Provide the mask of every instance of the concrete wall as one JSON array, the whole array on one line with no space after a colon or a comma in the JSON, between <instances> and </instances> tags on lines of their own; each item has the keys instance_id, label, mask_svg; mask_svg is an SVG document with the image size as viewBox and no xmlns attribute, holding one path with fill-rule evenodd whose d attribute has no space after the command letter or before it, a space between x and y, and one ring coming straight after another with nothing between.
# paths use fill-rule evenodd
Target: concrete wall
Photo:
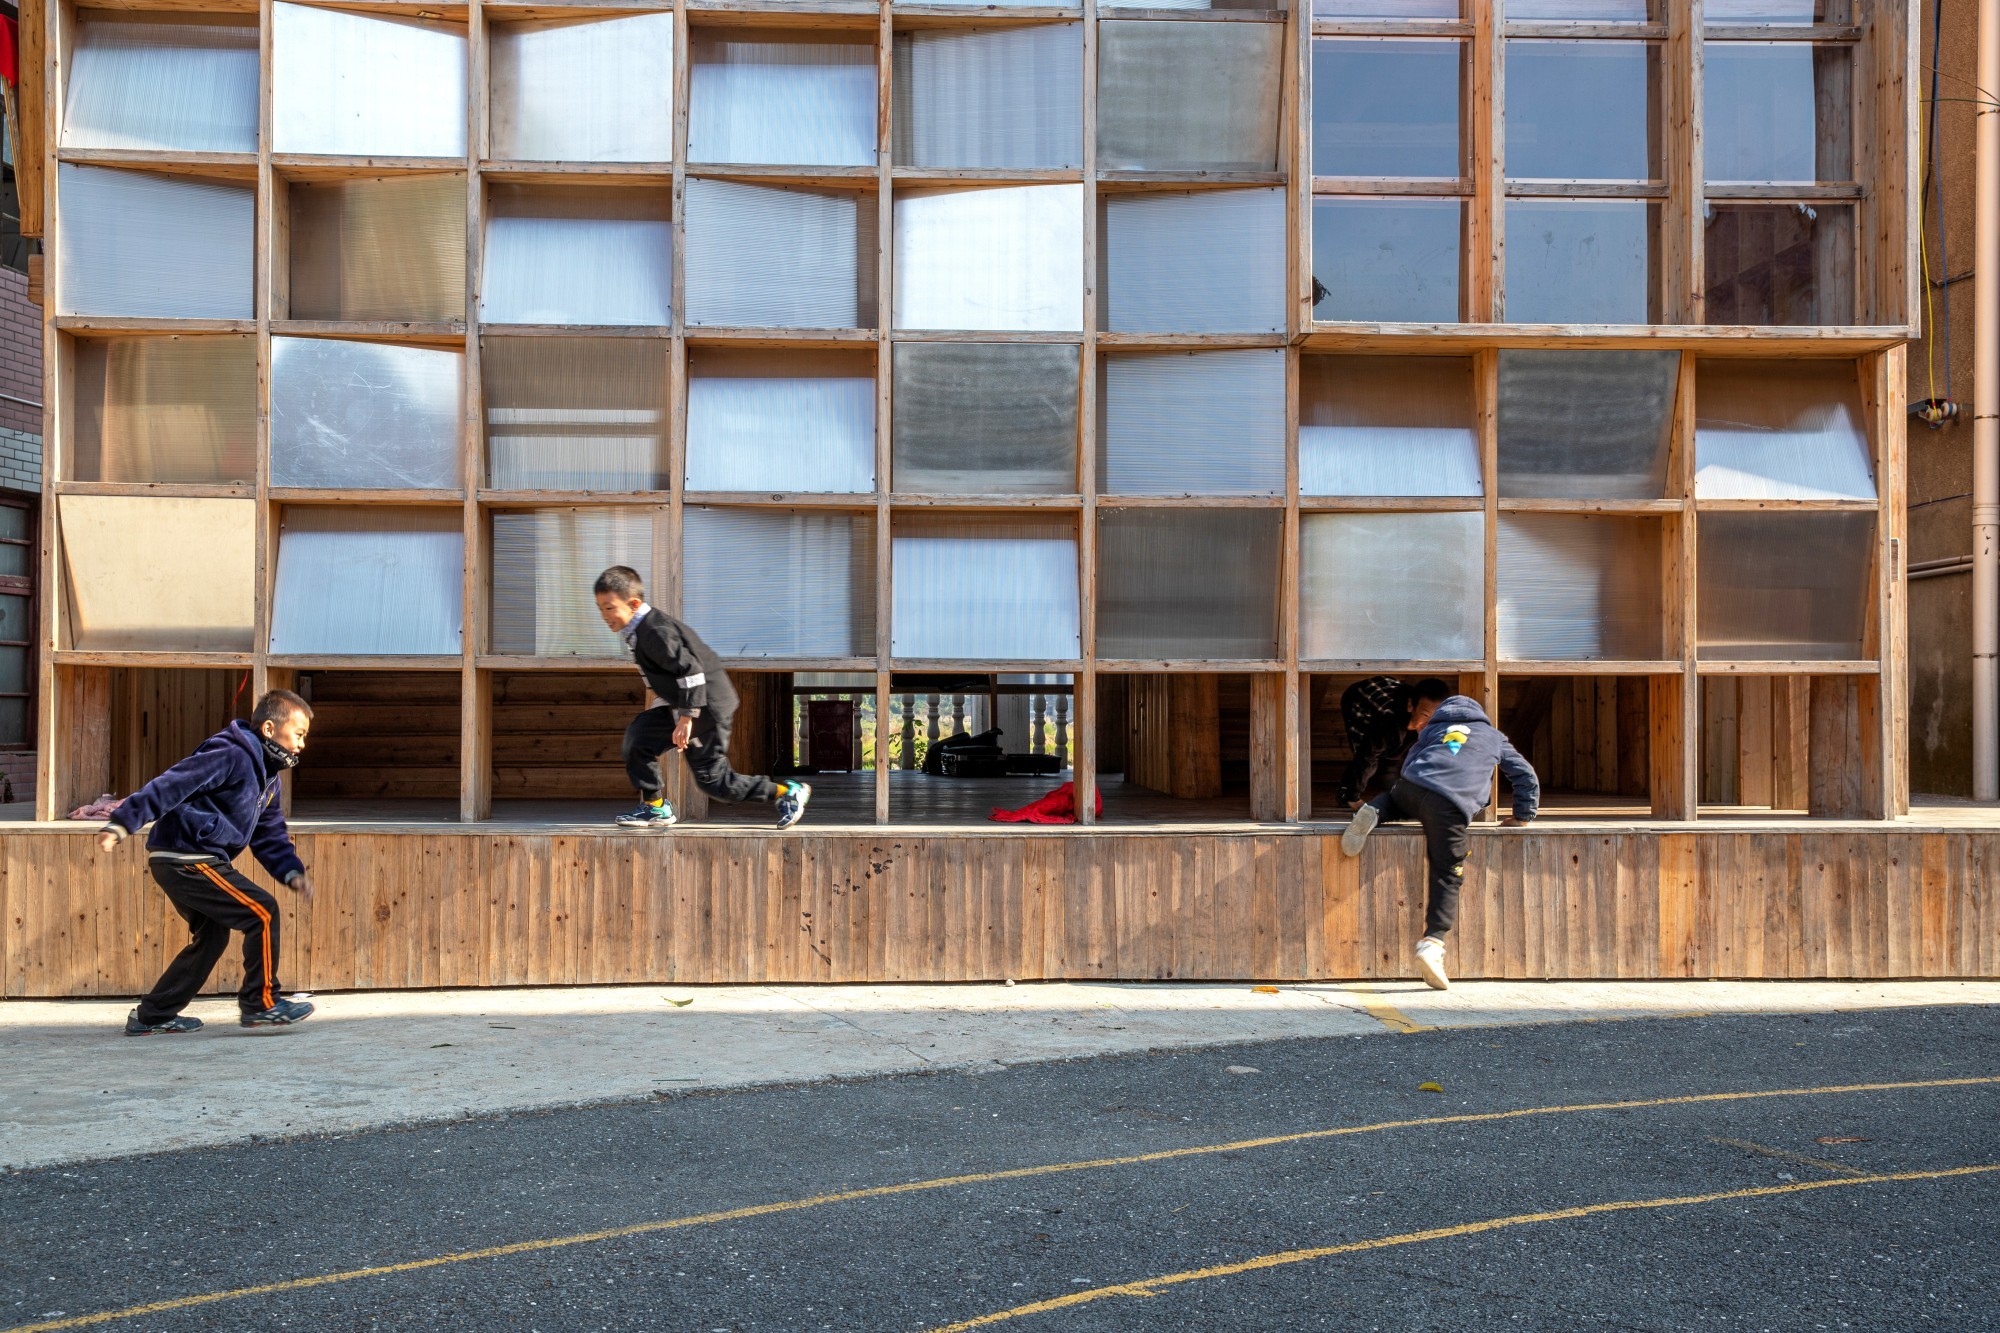
<instances>
[{"instance_id":1,"label":"concrete wall","mask_svg":"<svg viewBox=\"0 0 2000 1333\"><path fill-rule=\"evenodd\" d=\"M27 301L25 275L0 266L0 395L0 447L0 490L39 493L42 488L42 386L41 309ZM9 781L16 801L32 800L36 755L32 752L0 750L0 798L4 798Z\"/></svg>"},{"instance_id":2,"label":"concrete wall","mask_svg":"<svg viewBox=\"0 0 2000 1333\"><path fill-rule=\"evenodd\" d=\"M1923 29L1921 98L1928 125L1931 65L1938 63L1937 145L1924 220L1930 281L1923 339L1910 348L1908 390L1911 401L1946 396L1959 404L1959 419L1935 432L1912 420L1908 440L1910 564L1968 556L1971 550L1973 323L1974 170L1972 89L1976 51L1975 0L1942 0L1942 42L1932 33L1932 3L1919 6ZM1910 587L1911 791L1971 795L1971 578L1964 572L1913 581ZM1949 303L1949 361L1944 336Z\"/></svg>"}]
</instances>

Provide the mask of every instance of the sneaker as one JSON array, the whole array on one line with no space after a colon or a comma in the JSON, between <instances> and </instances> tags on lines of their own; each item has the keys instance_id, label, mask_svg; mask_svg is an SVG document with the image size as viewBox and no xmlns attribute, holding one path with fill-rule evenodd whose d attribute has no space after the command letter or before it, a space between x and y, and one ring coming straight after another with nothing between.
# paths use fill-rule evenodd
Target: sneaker
<instances>
[{"instance_id":1,"label":"sneaker","mask_svg":"<svg viewBox=\"0 0 2000 1333\"><path fill-rule=\"evenodd\" d=\"M247 1027L274 1026L287 1026L300 1022L316 1010L312 1004L293 1000L282 1000L271 1008L258 1012L245 1012L240 1016L241 1025Z\"/></svg>"},{"instance_id":2,"label":"sneaker","mask_svg":"<svg viewBox=\"0 0 2000 1333\"><path fill-rule=\"evenodd\" d=\"M670 828L678 822L670 802L663 802L658 805L643 802L632 811L616 816L615 823L621 828L645 830Z\"/></svg>"},{"instance_id":3,"label":"sneaker","mask_svg":"<svg viewBox=\"0 0 2000 1333\"><path fill-rule=\"evenodd\" d=\"M1445 951L1443 943L1438 939L1426 936L1420 940L1415 950L1415 958L1420 972L1427 985L1436 990L1449 990L1449 981L1445 968Z\"/></svg>"},{"instance_id":4,"label":"sneaker","mask_svg":"<svg viewBox=\"0 0 2000 1333\"><path fill-rule=\"evenodd\" d=\"M1365 841L1379 821L1379 813L1373 804L1365 804L1353 814L1351 822L1341 836L1341 848L1344 854L1351 857L1359 855Z\"/></svg>"},{"instance_id":5,"label":"sneaker","mask_svg":"<svg viewBox=\"0 0 2000 1333\"><path fill-rule=\"evenodd\" d=\"M134 1008L128 1015L124 1029L126 1035L174 1034L198 1031L204 1026L202 1020L191 1016L178 1015L153 1023L148 1023L140 1020L138 1008Z\"/></svg>"},{"instance_id":6,"label":"sneaker","mask_svg":"<svg viewBox=\"0 0 2000 1333\"><path fill-rule=\"evenodd\" d=\"M777 828L781 830L795 825L802 817L811 795L810 785L797 782L786 783L784 794L777 801Z\"/></svg>"}]
</instances>

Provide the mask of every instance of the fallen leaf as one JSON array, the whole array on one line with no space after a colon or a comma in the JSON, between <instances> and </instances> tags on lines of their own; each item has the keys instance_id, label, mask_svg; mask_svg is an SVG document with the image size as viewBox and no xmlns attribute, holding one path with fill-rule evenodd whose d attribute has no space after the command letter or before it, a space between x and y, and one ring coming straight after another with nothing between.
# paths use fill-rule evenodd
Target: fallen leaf
<instances>
[{"instance_id":1,"label":"fallen leaf","mask_svg":"<svg viewBox=\"0 0 2000 1333\"><path fill-rule=\"evenodd\" d=\"M685 999L674 999L671 997L662 997L667 999L669 1003L675 1007L685 1007L693 1003L692 997Z\"/></svg>"},{"instance_id":2,"label":"fallen leaf","mask_svg":"<svg viewBox=\"0 0 2000 1333\"><path fill-rule=\"evenodd\" d=\"M1258 985L1251 988L1254 993L1275 995L1280 993L1279 987L1264 985Z\"/></svg>"},{"instance_id":3,"label":"fallen leaf","mask_svg":"<svg viewBox=\"0 0 2000 1333\"><path fill-rule=\"evenodd\" d=\"M1444 1090L1441 1085L1435 1082L1425 1082L1420 1084L1417 1090L1421 1091L1442 1094Z\"/></svg>"},{"instance_id":4,"label":"fallen leaf","mask_svg":"<svg viewBox=\"0 0 2000 1333\"><path fill-rule=\"evenodd\" d=\"M1856 1136L1836 1136L1831 1135L1817 1137L1814 1142L1823 1145L1872 1142L1872 1140L1864 1137Z\"/></svg>"}]
</instances>

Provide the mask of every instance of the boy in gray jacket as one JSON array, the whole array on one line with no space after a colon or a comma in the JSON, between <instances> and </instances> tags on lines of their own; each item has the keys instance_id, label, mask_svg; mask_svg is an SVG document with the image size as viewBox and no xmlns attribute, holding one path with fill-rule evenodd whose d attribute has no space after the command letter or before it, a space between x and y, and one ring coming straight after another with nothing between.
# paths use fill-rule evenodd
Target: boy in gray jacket
<instances>
[{"instance_id":1,"label":"boy in gray jacket","mask_svg":"<svg viewBox=\"0 0 2000 1333\"><path fill-rule=\"evenodd\" d=\"M1538 809L1539 785L1534 769L1470 698L1454 695L1441 703L1419 700L1410 725L1419 732L1404 759L1400 778L1391 789L1360 808L1340 839L1343 852L1355 857L1378 822L1415 819L1424 831L1429 875L1425 932L1415 949L1417 965L1431 988L1448 989L1443 939L1454 924L1462 885L1469 822L1490 800L1495 765L1507 775L1513 794L1513 813L1502 826L1522 826L1534 818Z\"/></svg>"}]
</instances>

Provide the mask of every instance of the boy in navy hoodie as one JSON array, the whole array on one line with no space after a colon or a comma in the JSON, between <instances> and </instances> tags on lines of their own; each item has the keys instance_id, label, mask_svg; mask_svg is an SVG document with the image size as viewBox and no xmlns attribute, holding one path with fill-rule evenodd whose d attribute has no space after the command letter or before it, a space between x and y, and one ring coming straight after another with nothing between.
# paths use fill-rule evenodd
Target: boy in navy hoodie
<instances>
[{"instance_id":1,"label":"boy in navy hoodie","mask_svg":"<svg viewBox=\"0 0 2000 1333\"><path fill-rule=\"evenodd\" d=\"M122 803L100 834L100 846L107 852L150 821L154 826L147 843L151 873L191 929L194 937L130 1014L124 1030L130 1035L183 1033L201 1029L201 1020L180 1013L206 982L234 930L243 932L244 981L237 1000L245 1027L288 1026L314 1012L311 1003L283 998L277 975L278 909L272 896L238 872L231 863L247 846L270 875L308 898L313 887L290 838L278 799L280 774L298 763L313 713L303 698L287 690L272 690L259 699L248 722L236 721Z\"/></svg>"},{"instance_id":2,"label":"boy in navy hoodie","mask_svg":"<svg viewBox=\"0 0 2000 1333\"><path fill-rule=\"evenodd\" d=\"M1416 962L1430 987L1447 990L1443 938L1454 924L1462 885L1469 822L1490 800L1495 765L1508 777L1513 796L1513 814L1501 823L1509 827L1527 824L1538 812L1539 785L1534 770L1471 698L1455 695L1439 703L1420 699L1410 725L1419 732L1403 762L1400 778L1390 790L1359 809L1341 839L1342 851L1356 856L1377 823L1406 819L1418 821L1425 835L1429 880L1425 931L1416 948Z\"/></svg>"}]
</instances>

